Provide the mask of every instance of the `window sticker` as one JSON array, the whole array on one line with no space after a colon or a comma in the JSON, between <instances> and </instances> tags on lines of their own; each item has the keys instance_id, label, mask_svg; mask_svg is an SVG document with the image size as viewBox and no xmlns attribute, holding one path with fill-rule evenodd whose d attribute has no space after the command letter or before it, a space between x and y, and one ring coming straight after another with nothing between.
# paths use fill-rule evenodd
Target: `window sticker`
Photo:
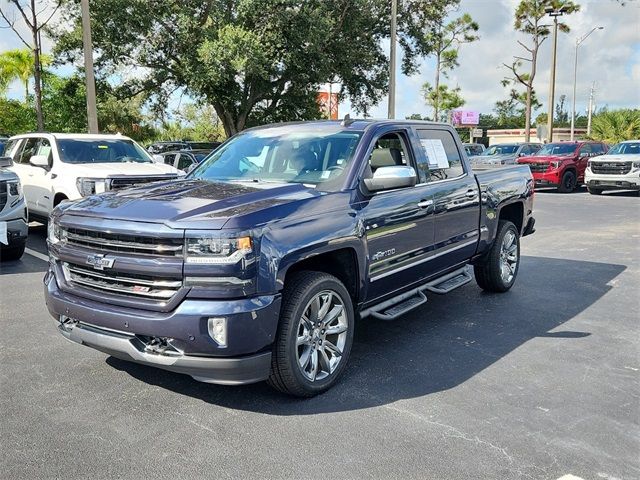
<instances>
[{"instance_id":1,"label":"window sticker","mask_svg":"<svg viewBox=\"0 0 640 480\"><path fill-rule=\"evenodd\" d=\"M37 155L39 155L47 157L49 156L51 150L51 146L47 145L41 145L38 150Z\"/></svg>"},{"instance_id":2,"label":"window sticker","mask_svg":"<svg viewBox=\"0 0 640 480\"><path fill-rule=\"evenodd\" d=\"M450 166L446 153L441 139L419 139L422 145L428 158L429 167L435 169L448 169Z\"/></svg>"}]
</instances>

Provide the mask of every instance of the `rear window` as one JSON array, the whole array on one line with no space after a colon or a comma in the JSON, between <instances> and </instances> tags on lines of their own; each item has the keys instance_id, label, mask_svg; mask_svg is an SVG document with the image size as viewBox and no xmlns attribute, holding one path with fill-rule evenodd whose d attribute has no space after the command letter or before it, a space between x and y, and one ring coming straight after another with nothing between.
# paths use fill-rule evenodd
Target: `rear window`
<instances>
[{"instance_id":1,"label":"rear window","mask_svg":"<svg viewBox=\"0 0 640 480\"><path fill-rule=\"evenodd\" d=\"M61 160L66 163L78 164L95 163L153 163L152 159L144 149L131 140L125 139L109 139L105 140L85 139L58 139L58 147Z\"/></svg>"}]
</instances>

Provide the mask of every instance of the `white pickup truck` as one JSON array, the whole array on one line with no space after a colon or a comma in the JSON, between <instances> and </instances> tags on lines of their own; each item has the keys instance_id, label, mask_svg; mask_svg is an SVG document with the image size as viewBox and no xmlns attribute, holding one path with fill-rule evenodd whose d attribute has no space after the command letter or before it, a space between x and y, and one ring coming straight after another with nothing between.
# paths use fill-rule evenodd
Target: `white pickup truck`
<instances>
[{"instance_id":1,"label":"white pickup truck","mask_svg":"<svg viewBox=\"0 0 640 480\"><path fill-rule=\"evenodd\" d=\"M169 165L157 164L145 150L130 138L120 135L111 135L43 133L31 133L11 137L7 143L4 155L13 159L12 170L20 177L27 203L30 219L46 220L55 206L64 200L74 200L96 193L127 187L137 184L176 178L185 174Z\"/></svg>"},{"instance_id":2,"label":"white pickup truck","mask_svg":"<svg viewBox=\"0 0 640 480\"><path fill-rule=\"evenodd\" d=\"M615 145L604 155L598 156L590 159L585 173L585 183L590 194L599 195L604 191L609 190L634 190L640 193L640 140L631 140L629 141L624 141Z\"/></svg>"}]
</instances>

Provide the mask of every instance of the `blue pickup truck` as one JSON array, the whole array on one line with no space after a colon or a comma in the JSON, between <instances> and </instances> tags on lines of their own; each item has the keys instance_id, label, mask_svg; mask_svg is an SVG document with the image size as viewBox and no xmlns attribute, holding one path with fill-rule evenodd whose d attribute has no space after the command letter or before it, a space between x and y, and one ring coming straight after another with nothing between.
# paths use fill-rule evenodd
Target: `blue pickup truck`
<instances>
[{"instance_id":1,"label":"blue pickup truck","mask_svg":"<svg viewBox=\"0 0 640 480\"><path fill-rule=\"evenodd\" d=\"M53 211L48 228L50 267L44 279L46 303L60 333L69 339L119 358L189 375L208 383L242 384L267 380L274 388L295 396L312 396L332 387L347 366L357 319L395 320L426 302L428 296L445 294L475 279L481 289L503 293L514 285L520 261L520 237L534 232L532 209L534 186L528 166L516 166L473 173L456 132L446 124L408 121L346 120L273 125L247 130L226 141L183 180L156 183L61 204Z\"/></svg>"}]
</instances>

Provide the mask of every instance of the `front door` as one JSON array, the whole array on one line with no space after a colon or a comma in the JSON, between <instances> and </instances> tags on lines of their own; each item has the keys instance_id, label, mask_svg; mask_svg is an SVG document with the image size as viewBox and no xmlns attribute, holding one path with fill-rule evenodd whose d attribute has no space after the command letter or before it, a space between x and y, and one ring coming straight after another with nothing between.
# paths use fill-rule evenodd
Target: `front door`
<instances>
[{"instance_id":1,"label":"front door","mask_svg":"<svg viewBox=\"0 0 640 480\"><path fill-rule=\"evenodd\" d=\"M425 277L425 260L433 246L434 225L433 216L433 199L428 185L418 184L417 186L375 193L364 205L364 226L369 259L368 270L370 281L367 300L378 298L419 280ZM416 167L406 132L400 131L383 134L376 140L368 162L372 174L378 168L385 166L404 165Z\"/></svg>"}]
</instances>

